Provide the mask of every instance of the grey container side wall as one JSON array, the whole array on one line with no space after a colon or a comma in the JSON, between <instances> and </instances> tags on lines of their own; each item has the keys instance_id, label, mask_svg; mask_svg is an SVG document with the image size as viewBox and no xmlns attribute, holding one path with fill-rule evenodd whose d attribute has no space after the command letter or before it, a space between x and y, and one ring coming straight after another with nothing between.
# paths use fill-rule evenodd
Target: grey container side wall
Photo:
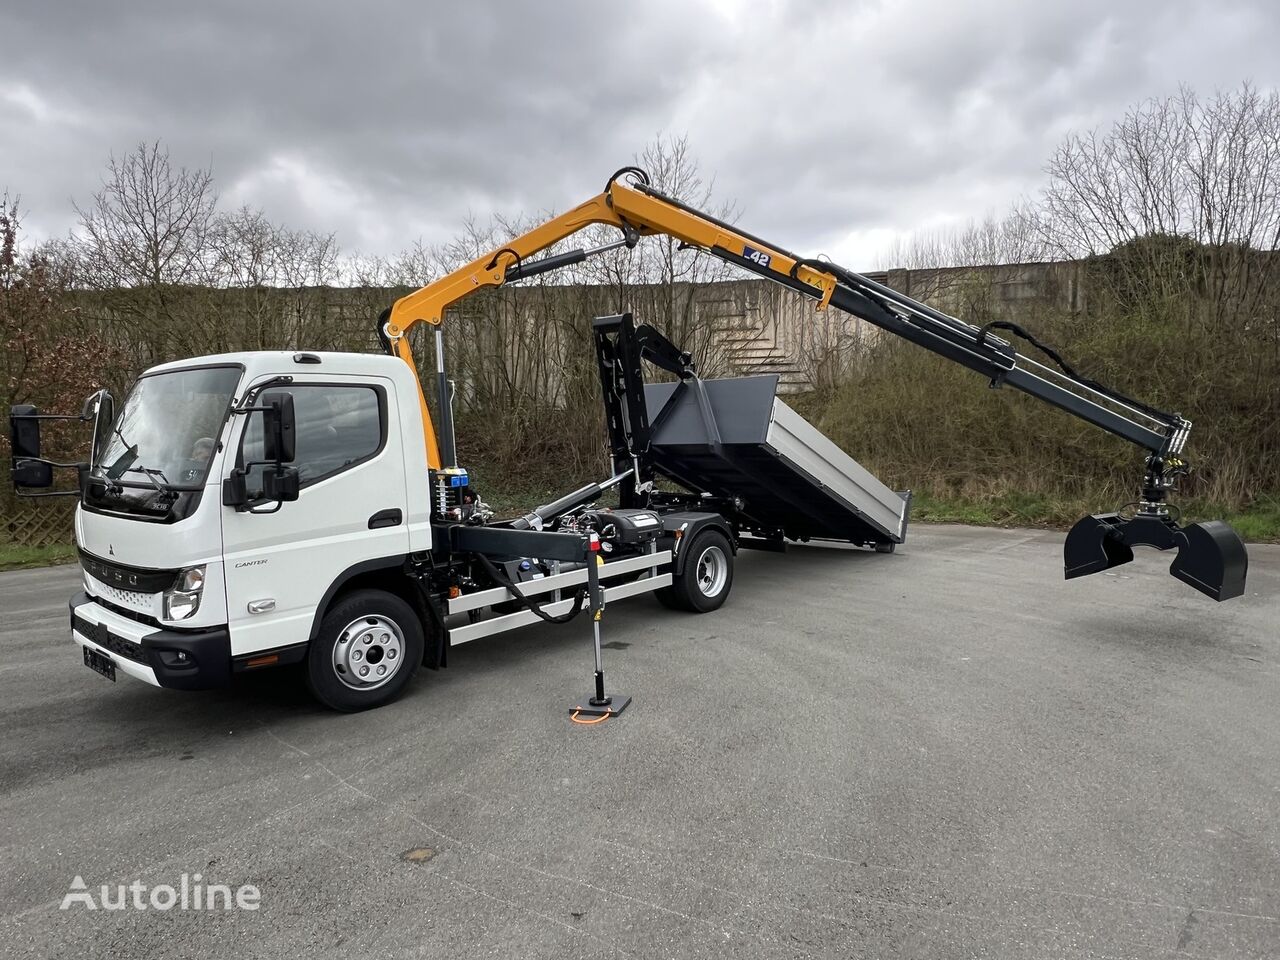
<instances>
[{"instance_id":1,"label":"grey container side wall","mask_svg":"<svg viewBox=\"0 0 1280 960\"><path fill-rule=\"evenodd\" d=\"M777 376L768 375L703 381L721 439L720 447L714 445L694 394L668 382L645 384L645 399L651 418L658 418L651 446L651 456L658 471L694 491L707 491L721 496L744 497L744 513L765 527L774 526L795 537L863 542L903 542L910 501L888 488L776 396Z\"/></svg>"},{"instance_id":2,"label":"grey container side wall","mask_svg":"<svg viewBox=\"0 0 1280 960\"><path fill-rule=\"evenodd\" d=\"M775 399L772 417L766 442L780 457L825 489L828 494L837 497L896 542L904 540L909 503L903 496L886 486L780 399Z\"/></svg>"}]
</instances>

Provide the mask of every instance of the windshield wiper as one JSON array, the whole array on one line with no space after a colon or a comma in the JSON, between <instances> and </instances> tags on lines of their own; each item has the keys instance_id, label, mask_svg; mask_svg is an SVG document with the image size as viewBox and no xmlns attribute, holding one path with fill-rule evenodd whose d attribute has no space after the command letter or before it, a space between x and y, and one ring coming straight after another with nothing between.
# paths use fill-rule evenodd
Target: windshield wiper
<instances>
[{"instance_id":1,"label":"windshield wiper","mask_svg":"<svg viewBox=\"0 0 1280 960\"><path fill-rule=\"evenodd\" d=\"M144 474L162 497L176 496L176 491L159 468L144 467L130 467L124 472L136 472Z\"/></svg>"}]
</instances>

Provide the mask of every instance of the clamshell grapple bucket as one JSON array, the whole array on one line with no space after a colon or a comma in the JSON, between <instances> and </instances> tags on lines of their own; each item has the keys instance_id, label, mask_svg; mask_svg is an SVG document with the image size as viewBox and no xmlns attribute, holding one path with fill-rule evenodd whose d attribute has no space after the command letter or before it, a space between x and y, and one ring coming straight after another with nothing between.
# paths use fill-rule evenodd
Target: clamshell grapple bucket
<instances>
[{"instance_id":1,"label":"clamshell grapple bucket","mask_svg":"<svg viewBox=\"0 0 1280 960\"><path fill-rule=\"evenodd\" d=\"M1237 597L1244 593L1248 562L1246 547L1236 532L1224 521L1210 521L1180 526L1168 516L1141 514L1131 517L1111 513L1084 517L1073 526L1064 544L1064 570L1067 580L1112 569L1134 560L1134 546L1147 546L1159 550L1177 550L1169 570L1172 575L1219 602Z\"/></svg>"}]
</instances>

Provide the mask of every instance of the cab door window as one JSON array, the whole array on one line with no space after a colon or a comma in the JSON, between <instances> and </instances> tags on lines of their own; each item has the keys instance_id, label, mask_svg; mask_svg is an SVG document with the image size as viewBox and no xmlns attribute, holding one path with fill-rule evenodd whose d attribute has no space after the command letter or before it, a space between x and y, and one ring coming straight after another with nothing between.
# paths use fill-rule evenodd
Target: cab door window
<instances>
[{"instance_id":1,"label":"cab door window","mask_svg":"<svg viewBox=\"0 0 1280 960\"><path fill-rule=\"evenodd\" d=\"M296 425L295 458L293 465L298 469L302 488L334 476L375 456L385 443L386 429L385 395L380 388L368 386L292 385L286 389L265 390L253 405L262 407L274 395L286 392L293 394ZM250 413L242 444L239 462L244 464L263 459L263 416ZM251 499L262 498L262 464L250 468L246 478L247 491Z\"/></svg>"}]
</instances>

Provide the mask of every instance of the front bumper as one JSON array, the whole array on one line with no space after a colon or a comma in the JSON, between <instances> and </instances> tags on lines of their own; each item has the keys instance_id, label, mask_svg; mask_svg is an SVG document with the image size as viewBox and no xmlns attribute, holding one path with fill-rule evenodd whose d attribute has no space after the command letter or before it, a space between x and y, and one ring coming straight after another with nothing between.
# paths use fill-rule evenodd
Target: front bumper
<instances>
[{"instance_id":1,"label":"front bumper","mask_svg":"<svg viewBox=\"0 0 1280 960\"><path fill-rule=\"evenodd\" d=\"M231 677L231 658L229 634L226 627L187 631L161 629L124 616L96 602L87 593L79 592L69 602L72 637L77 643L102 653L115 662L117 669L135 678L156 686L187 690L209 689L229 685Z\"/></svg>"}]
</instances>

